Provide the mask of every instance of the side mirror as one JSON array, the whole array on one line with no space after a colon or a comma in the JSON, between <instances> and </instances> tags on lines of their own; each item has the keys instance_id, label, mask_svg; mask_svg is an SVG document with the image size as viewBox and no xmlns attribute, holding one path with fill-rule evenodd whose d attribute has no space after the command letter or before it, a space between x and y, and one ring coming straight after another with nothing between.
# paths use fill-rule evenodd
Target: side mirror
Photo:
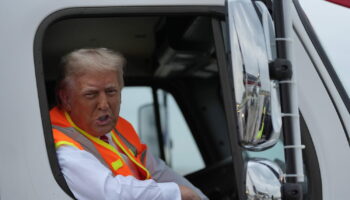
<instances>
[{"instance_id":1,"label":"side mirror","mask_svg":"<svg viewBox=\"0 0 350 200\"><path fill-rule=\"evenodd\" d=\"M145 104L139 108L138 114L139 116L139 134L140 138L144 143L148 144L148 148L151 153L156 157L160 157L159 140L158 142L157 130L154 112L154 108L153 104Z\"/></svg>"},{"instance_id":2,"label":"side mirror","mask_svg":"<svg viewBox=\"0 0 350 200\"><path fill-rule=\"evenodd\" d=\"M164 104L159 105L160 118L161 128L161 133L157 129L155 113L154 104L150 103L151 104L146 104L141 106L138 110L139 130L139 135L141 140L148 145L148 149L153 155L162 159L171 167L171 150L172 146L171 141L171 137L168 131L168 127L167 108ZM158 139L163 138L163 142ZM162 158L162 153L166 157ZM162 137L158 137L160 136L158 134L162 134Z\"/></svg>"},{"instance_id":3,"label":"side mirror","mask_svg":"<svg viewBox=\"0 0 350 200\"><path fill-rule=\"evenodd\" d=\"M278 84L270 79L269 70L269 63L275 56L274 48L270 43L275 41L273 23L266 7L262 4L257 4L258 9L255 9L252 1L246 0L228 0L229 18L229 30L231 38L230 44L231 48L231 57L233 68L234 86L239 133L239 139L241 146L248 150L257 151L261 151L271 147L276 144L280 135L282 121L278 93ZM261 12L262 19L260 20L258 16L257 11Z\"/></svg>"},{"instance_id":4,"label":"side mirror","mask_svg":"<svg viewBox=\"0 0 350 200\"><path fill-rule=\"evenodd\" d=\"M267 200L278 200L282 199L281 188L284 182L283 172L276 163L265 159L256 159L252 160L249 160L247 165L246 178L246 191L247 199L250 200L262 199Z\"/></svg>"}]
</instances>

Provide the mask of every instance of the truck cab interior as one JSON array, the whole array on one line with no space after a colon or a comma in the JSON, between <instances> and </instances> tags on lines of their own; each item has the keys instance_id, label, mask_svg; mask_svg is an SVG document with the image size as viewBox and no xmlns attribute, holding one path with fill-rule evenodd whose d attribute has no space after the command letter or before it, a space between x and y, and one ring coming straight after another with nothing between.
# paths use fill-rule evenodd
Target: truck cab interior
<instances>
[{"instance_id":1,"label":"truck cab interior","mask_svg":"<svg viewBox=\"0 0 350 200\"><path fill-rule=\"evenodd\" d=\"M109 13L99 14L96 10L84 15L82 11L73 12L69 10L60 12L60 17L54 16L45 25L39 50L44 74L48 109L55 105L55 86L59 71L58 65L62 56L76 49L83 48L106 47L122 53L127 58L127 65L124 71L125 88L145 87L151 90L152 101L154 133L158 143L153 143L159 151L159 157L171 164L168 151L172 151L172 144L169 144L161 125L164 119L161 115L161 106L159 90L164 91L174 98L189 129L204 166L200 169L183 174L195 185L199 188L211 199L237 199L237 195L232 157L231 144L232 139L229 135L228 119L225 110L224 93L218 65L218 56L213 27L217 28L221 33L225 32L224 27L223 15L216 11L206 14L189 13L184 15L174 14L169 15L159 14L152 14L118 15ZM57 161L53 153L51 160L52 171L57 173L56 178L63 189L68 190L58 169ZM48 149L53 137L48 134L46 138ZM177 162L190 163L194 161L183 159Z\"/></svg>"}]
</instances>

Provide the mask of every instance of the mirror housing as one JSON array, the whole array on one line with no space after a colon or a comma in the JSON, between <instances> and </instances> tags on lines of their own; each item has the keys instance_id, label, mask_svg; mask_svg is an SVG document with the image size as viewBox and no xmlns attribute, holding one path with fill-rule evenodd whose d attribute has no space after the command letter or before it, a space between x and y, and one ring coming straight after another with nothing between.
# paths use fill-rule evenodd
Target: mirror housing
<instances>
[{"instance_id":1,"label":"mirror housing","mask_svg":"<svg viewBox=\"0 0 350 200\"><path fill-rule=\"evenodd\" d=\"M233 69L234 85L240 146L248 150L255 151L262 151L275 145L279 139L282 125L280 105L278 95L278 82L271 80L270 76L269 63L275 59L276 55L274 43L275 39L273 22L268 10L265 5L259 2L255 3L258 9L255 9L252 1L246 0L228 0L229 18L229 30L231 38L230 44L231 48L231 57ZM257 10L261 15L261 20L258 18Z\"/></svg>"},{"instance_id":2,"label":"mirror housing","mask_svg":"<svg viewBox=\"0 0 350 200\"><path fill-rule=\"evenodd\" d=\"M167 112L167 107L163 104L159 105L160 118L161 128L161 133L157 131L154 103L146 104L139 107L138 112L138 120L139 128L138 132L141 140L147 144L149 144L148 147L149 150L153 155L162 159L161 155L164 154L164 161L170 166L172 166L171 159L172 161L171 149L172 151L172 139L169 133L168 123ZM162 134L163 142L158 139L160 138L158 134Z\"/></svg>"},{"instance_id":3,"label":"mirror housing","mask_svg":"<svg viewBox=\"0 0 350 200\"><path fill-rule=\"evenodd\" d=\"M147 104L140 106L138 110L139 128L139 135L141 140L146 143L151 145L148 146L149 151L156 157L160 157L159 140L158 142L157 129L155 119L154 108L153 104Z\"/></svg>"}]
</instances>

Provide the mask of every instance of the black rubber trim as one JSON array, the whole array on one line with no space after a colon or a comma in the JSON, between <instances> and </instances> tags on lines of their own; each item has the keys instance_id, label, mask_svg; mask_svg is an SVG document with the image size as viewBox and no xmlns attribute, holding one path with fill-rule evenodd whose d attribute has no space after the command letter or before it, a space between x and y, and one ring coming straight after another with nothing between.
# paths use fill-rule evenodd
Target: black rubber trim
<instances>
[{"instance_id":1,"label":"black rubber trim","mask_svg":"<svg viewBox=\"0 0 350 200\"><path fill-rule=\"evenodd\" d=\"M160 115L159 101L157 93L157 89L156 87L152 87L152 93L154 110L155 119L154 119L156 123L157 132L158 146L160 154L160 158L165 161L166 161L164 145L164 141L162 129Z\"/></svg>"},{"instance_id":2,"label":"black rubber trim","mask_svg":"<svg viewBox=\"0 0 350 200\"><path fill-rule=\"evenodd\" d=\"M303 193L306 194L303 199L312 200L319 200L323 199L322 196L322 179L319 164L317 155L309 130L305 121L303 117L302 113L300 113L300 123L301 137L302 145L303 143L306 147L303 151L302 155L303 155L304 166L305 166L304 170L307 177L307 191Z\"/></svg>"},{"instance_id":3,"label":"black rubber trim","mask_svg":"<svg viewBox=\"0 0 350 200\"><path fill-rule=\"evenodd\" d=\"M329 74L339 93L349 113L350 111L350 98L335 71L333 66L328 57L324 49L320 43L318 38L311 24L301 6L298 0L293 0L295 7L303 25L310 39L319 55Z\"/></svg>"},{"instance_id":4,"label":"black rubber trim","mask_svg":"<svg viewBox=\"0 0 350 200\"><path fill-rule=\"evenodd\" d=\"M220 21L214 18L212 21L213 32L216 50L217 59L219 71L221 85L224 102L224 107L226 111L226 115L229 134L230 144L231 142L232 157L234 161L233 165L235 177L235 185L234 187L238 189L237 196L238 194L238 199L246 199L245 195L244 162L242 154L242 149L239 144L238 137L238 131L239 131L237 122L235 97L233 83L233 76L229 54L226 54L225 50L223 34L221 27Z\"/></svg>"},{"instance_id":5,"label":"black rubber trim","mask_svg":"<svg viewBox=\"0 0 350 200\"><path fill-rule=\"evenodd\" d=\"M284 1L275 1L273 7L275 24L276 38L282 38L286 37L284 21L283 5ZM290 84L280 84L280 89L281 109L282 113L292 113L290 98ZM281 119L283 124L282 126L284 139L284 146L290 145L294 145L293 135L294 129L292 125L292 117L285 117ZM294 149L285 149L286 174L297 174L296 168L295 153ZM286 46L286 41L280 40L276 41L277 53L277 58L287 59ZM286 180L289 183L297 183L297 177L287 177Z\"/></svg>"},{"instance_id":6,"label":"black rubber trim","mask_svg":"<svg viewBox=\"0 0 350 200\"><path fill-rule=\"evenodd\" d=\"M329 97L330 98L334 108L335 109L342 126L349 145L350 145L350 139L347 130L345 126L345 122L343 120L332 96L324 80L316 66L316 64L307 48L305 44L301 38L300 34L293 26L293 29L295 32L300 41L303 46L303 47L308 55L308 56L312 63L318 75L321 80L323 85L326 90Z\"/></svg>"},{"instance_id":7,"label":"black rubber trim","mask_svg":"<svg viewBox=\"0 0 350 200\"><path fill-rule=\"evenodd\" d=\"M213 16L221 18L224 18L225 14L225 7L221 6L114 6L112 7L82 7L62 9L51 14L41 22L38 28L34 39L33 52L35 68L35 72L40 108L45 140L49 162L50 162L51 170L57 183L69 196L74 197L67 184L61 172L57 158L56 151L52 134L52 129L49 114L49 108L46 93L45 78L43 68L43 61L42 57L43 41L47 28L52 24L61 20L70 18L97 17L136 16L155 16L164 15L168 16L175 15L194 15Z\"/></svg>"},{"instance_id":8,"label":"black rubber trim","mask_svg":"<svg viewBox=\"0 0 350 200\"><path fill-rule=\"evenodd\" d=\"M225 10L223 6L113 6L109 7L84 7L68 8L56 11L50 15L44 20L40 26L54 23L54 22L66 19L73 18L79 18L102 17L114 17L151 16L179 16L183 15L194 16L200 15L201 16L209 16L224 17Z\"/></svg>"}]
</instances>

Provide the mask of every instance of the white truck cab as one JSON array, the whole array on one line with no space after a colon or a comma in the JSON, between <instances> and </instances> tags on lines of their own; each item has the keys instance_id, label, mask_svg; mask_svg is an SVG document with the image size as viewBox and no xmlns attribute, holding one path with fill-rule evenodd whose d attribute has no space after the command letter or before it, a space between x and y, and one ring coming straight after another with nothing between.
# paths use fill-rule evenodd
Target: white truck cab
<instances>
[{"instance_id":1,"label":"white truck cab","mask_svg":"<svg viewBox=\"0 0 350 200\"><path fill-rule=\"evenodd\" d=\"M2 64L0 76L0 123L1 127L0 154L0 200L21 199L74 199L59 168L52 135L49 111L56 103L55 94L55 83L59 75L59 63L62 56L75 49L87 47L105 47L123 53L128 62L125 72L125 86L123 90L121 115L132 122L143 141L148 144L149 149L204 192L211 199L286 199L337 200L348 199L350 159L350 122L350 101L349 96L321 45L298 0L263 1L241 0L154 0L150 1L138 0L127 1L105 0L46 1L42 0L20 1L5 1L0 2L0 60Z\"/></svg>"}]
</instances>

